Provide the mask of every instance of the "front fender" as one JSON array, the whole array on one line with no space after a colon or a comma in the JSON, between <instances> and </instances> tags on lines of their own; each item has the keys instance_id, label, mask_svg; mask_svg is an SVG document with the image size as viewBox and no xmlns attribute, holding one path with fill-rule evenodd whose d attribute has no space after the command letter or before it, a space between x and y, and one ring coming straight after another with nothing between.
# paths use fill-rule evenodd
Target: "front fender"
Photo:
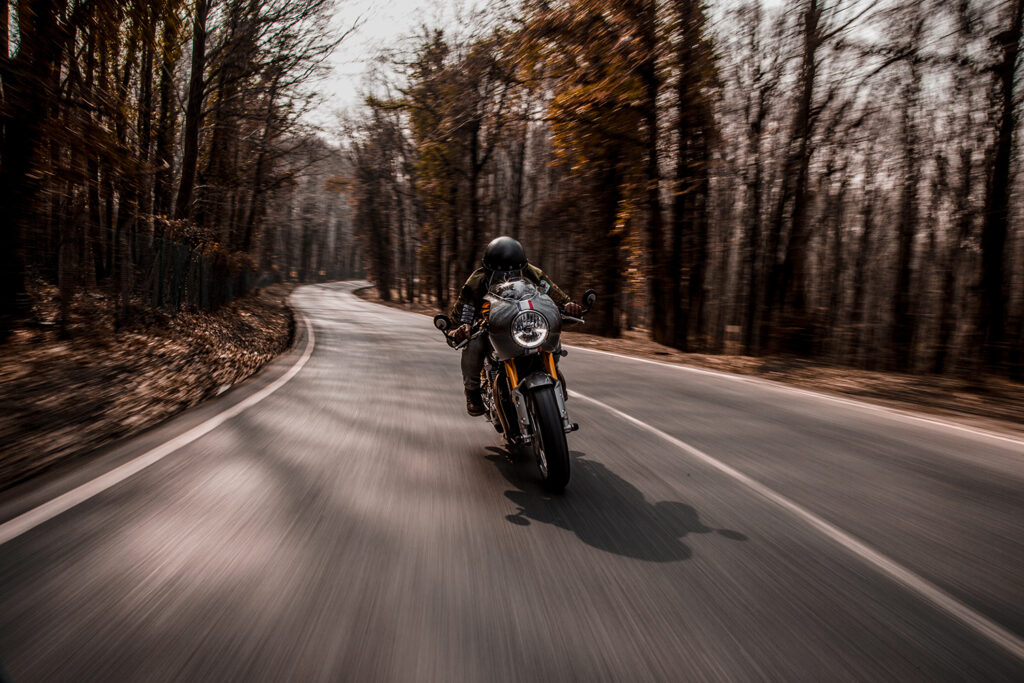
<instances>
[{"instance_id":1,"label":"front fender","mask_svg":"<svg viewBox=\"0 0 1024 683\"><path fill-rule=\"evenodd\" d=\"M546 387L551 387L555 399L558 412L562 422L562 427L565 432L575 431L578 426L570 422L568 416L563 394L561 383L546 373L540 372L535 372L521 381L519 385L514 392L514 402L521 421L525 416L528 420L522 424L526 424L530 421L526 415L525 405L522 397L528 394Z\"/></svg>"},{"instance_id":2,"label":"front fender","mask_svg":"<svg viewBox=\"0 0 1024 683\"><path fill-rule=\"evenodd\" d=\"M535 372L522 380L517 388L522 392L529 392L543 387L555 385L555 381L551 376L546 373L540 372Z\"/></svg>"},{"instance_id":3,"label":"front fender","mask_svg":"<svg viewBox=\"0 0 1024 683\"><path fill-rule=\"evenodd\" d=\"M520 433L527 444L533 439L534 428L527 407L526 396L536 390L549 386L554 386L555 382L550 376L542 372L535 372L521 380L517 386L512 389L511 394L512 403L515 409Z\"/></svg>"}]
</instances>

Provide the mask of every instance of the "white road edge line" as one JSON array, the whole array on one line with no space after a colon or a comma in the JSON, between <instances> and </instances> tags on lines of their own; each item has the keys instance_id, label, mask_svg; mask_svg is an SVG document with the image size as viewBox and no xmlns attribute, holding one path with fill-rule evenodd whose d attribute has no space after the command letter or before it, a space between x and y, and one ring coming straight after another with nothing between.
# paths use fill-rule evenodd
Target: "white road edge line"
<instances>
[{"instance_id":1,"label":"white road edge line","mask_svg":"<svg viewBox=\"0 0 1024 683\"><path fill-rule=\"evenodd\" d=\"M671 435L630 415L600 401L571 390L570 396L589 402L640 428L650 432L680 449L692 457L732 478L766 499L793 514L830 539L867 562L904 587L917 594L941 610L1005 650L1018 659L1024 661L1024 640L930 582L803 507L741 472Z\"/></svg>"},{"instance_id":2,"label":"white road edge line","mask_svg":"<svg viewBox=\"0 0 1024 683\"><path fill-rule=\"evenodd\" d=\"M871 410L882 413L891 418L916 421L972 434L974 435L1024 446L1024 439L1018 438L942 420L922 416L908 411L850 398L845 398L818 391L795 387L781 382L755 377L701 368L675 363L652 360L596 349L565 344L565 348L611 356L637 362L651 364L694 373L708 375L748 383L757 384L783 391L787 391L824 399L837 403Z\"/></svg>"},{"instance_id":3,"label":"white road edge line","mask_svg":"<svg viewBox=\"0 0 1024 683\"><path fill-rule=\"evenodd\" d=\"M315 345L315 337L312 324L307 316L300 312L307 334L307 340L303 354L287 372L272 383L245 399L187 431L104 474L10 520L0 525L0 546L123 481L204 435L271 395L294 377L308 361Z\"/></svg>"}]
</instances>

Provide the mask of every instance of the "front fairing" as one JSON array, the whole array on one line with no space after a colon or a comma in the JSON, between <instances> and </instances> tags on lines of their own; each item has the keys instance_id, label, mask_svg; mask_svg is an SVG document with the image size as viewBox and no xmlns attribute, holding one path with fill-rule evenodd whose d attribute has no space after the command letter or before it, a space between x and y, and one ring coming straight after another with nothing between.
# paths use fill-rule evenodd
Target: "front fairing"
<instances>
[{"instance_id":1,"label":"front fairing","mask_svg":"<svg viewBox=\"0 0 1024 683\"><path fill-rule=\"evenodd\" d=\"M488 314L488 333L495 357L499 360L505 360L542 351L553 351L559 348L561 317L560 311L553 301L533 284L525 279L518 279L493 284L485 298L489 305ZM511 325L516 316L527 310L534 310L543 315L548 325L547 339L538 347L528 350L517 343L511 333Z\"/></svg>"}]
</instances>

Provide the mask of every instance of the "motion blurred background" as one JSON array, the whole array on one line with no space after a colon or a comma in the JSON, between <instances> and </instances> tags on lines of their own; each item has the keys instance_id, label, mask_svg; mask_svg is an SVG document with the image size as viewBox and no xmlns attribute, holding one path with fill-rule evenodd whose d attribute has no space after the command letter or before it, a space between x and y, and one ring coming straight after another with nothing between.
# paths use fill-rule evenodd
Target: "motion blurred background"
<instances>
[{"instance_id":1,"label":"motion blurred background","mask_svg":"<svg viewBox=\"0 0 1024 683\"><path fill-rule=\"evenodd\" d=\"M383 297L444 308L494 234L511 234L559 282L575 290L593 285L602 295L590 329L611 338L633 328L679 350L760 356L786 354L860 368L1020 379L1024 374L1024 247L1019 186L1020 51L1024 0L803 0L796 2L603 1L481 3L406 12L400 4L387 10L326 0L20 0L0 4L2 183L0 187L0 336L28 326L71 335L100 321L81 301L103 302L112 330L159 312L217 308L261 283L369 276ZM329 73L341 43L346 81ZM339 95L357 77L358 92Z\"/></svg>"}]
</instances>

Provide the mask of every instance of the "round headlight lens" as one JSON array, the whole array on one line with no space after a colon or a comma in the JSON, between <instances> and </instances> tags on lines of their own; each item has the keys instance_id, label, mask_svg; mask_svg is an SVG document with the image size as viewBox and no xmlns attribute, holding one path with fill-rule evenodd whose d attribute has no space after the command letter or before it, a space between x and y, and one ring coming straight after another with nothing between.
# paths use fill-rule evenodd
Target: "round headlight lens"
<instances>
[{"instance_id":1,"label":"round headlight lens","mask_svg":"<svg viewBox=\"0 0 1024 683\"><path fill-rule=\"evenodd\" d=\"M534 348L539 346L547 339L549 328L547 320L542 314L534 310L520 312L513 320L511 330L512 337L518 344L526 348Z\"/></svg>"}]
</instances>

